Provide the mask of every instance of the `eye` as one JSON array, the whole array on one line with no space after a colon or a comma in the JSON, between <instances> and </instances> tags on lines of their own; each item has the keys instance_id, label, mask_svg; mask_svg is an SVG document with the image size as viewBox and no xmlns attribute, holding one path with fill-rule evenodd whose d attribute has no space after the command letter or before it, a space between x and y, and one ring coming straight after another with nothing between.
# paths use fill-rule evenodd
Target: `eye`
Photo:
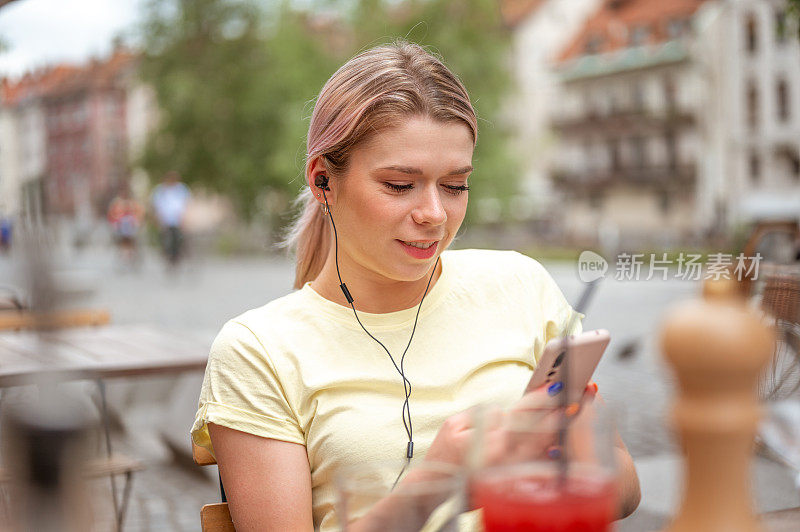
<instances>
[{"instance_id":1,"label":"eye","mask_svg":"<svg viewBox=\"0 0 800 532\"><path fill-rule=\"evenodd\" d=\"M443 185L444 188L450 193L454 195L458 195L464 192L469 190L471 188L466 184L464 185Z\"/></svg>"},{"instance_id":2,"label":"eye","mask_svg":"<svg viewBox=\"0 0 800 532\"><path fill-rule=\"evenodd\" d=\"M389 182L384 182L384 185L396 192L403 192L409 190L413 188L413 184L409 183L405 184L397 184Z\"/></svg>"}]
</instances>

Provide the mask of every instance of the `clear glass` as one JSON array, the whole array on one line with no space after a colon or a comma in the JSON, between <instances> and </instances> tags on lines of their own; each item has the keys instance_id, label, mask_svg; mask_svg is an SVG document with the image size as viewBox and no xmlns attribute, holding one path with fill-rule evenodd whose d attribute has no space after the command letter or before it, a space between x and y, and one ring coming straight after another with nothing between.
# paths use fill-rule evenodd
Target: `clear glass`
<instances>
[{"instance_id":1,"label":"clear glass","mask_svg":"<svg viewBox=\"0 0 800 532\"><path fill-rule=\"evenodd\" d=\"M497 531L562 532L572 531L600 532L609 530L616 515L617 469L615 458L615 428L608 408L596 401L585 405L579 412L567 418L562 410L516 410L508 413L500 429L483 430L480 455L481 459L470 479L470 502L473 507L481 508L484 527L487 532Z\"/></svg>"},{"instance_id":2,"label":"clear glass","mask_svg":"<svg viewBox=\"0 0 800 532\"><path fill-rule=\"evenodd\" d=\"M368 462L345 467L338 472L335 479L337 490L337 516L342 530L354 530L353 522L358 520L357 530L388 532L405 531L459 531L458 518L466 511L465 478L462 469L452 465L418 460L409 466L406 461Z\"/></svg>"}]
</instances>

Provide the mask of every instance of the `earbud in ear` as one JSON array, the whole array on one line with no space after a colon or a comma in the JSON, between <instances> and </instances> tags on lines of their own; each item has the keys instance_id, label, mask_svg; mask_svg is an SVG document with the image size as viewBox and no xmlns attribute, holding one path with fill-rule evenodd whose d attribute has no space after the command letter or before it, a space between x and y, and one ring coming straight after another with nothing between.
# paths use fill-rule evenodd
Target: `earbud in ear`
<instances>
[{"instance_id":1,"label":"earbud in ear","mask_svg":"<svg viewBox=\"0 0 800 532\"><path fill-rule=\"evenodd\" d=\"M327 191L331 190L328 185L328 177L324 174L319 174L315 180L315 186L320 189Z\"/></svg>"}]
</instances>

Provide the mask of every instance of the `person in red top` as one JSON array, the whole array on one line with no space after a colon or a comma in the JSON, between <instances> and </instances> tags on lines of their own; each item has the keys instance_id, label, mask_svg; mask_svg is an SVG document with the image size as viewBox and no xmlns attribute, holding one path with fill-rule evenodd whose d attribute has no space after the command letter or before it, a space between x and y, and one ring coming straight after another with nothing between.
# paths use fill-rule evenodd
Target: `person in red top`
<instances>
[{"instance_id":1,"label":"person in red top","mask_svg":"<svg viewBox=\"0 0 800 532\"><path fill-rule=\"evenodd\" d=\"M137 264L139 259L137 245L137 238L139 229L145 212L139 202L132 198L128 187L122 187L115 198L111 202L109 206L107 216L112 228L114 239L119 251L120 260L123 264L132 265Z\"/></svg>"}]
</instances>

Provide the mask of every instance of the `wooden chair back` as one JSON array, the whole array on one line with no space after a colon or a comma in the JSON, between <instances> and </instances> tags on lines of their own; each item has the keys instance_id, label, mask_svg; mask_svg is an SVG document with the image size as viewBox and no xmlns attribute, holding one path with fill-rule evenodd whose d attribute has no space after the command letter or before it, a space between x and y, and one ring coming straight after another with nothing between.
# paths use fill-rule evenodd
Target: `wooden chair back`
<instances>
[{"instance_id":1,"label":"wooden chair back","mask_svg":"<svg viewBox=\"0 0 800 532\"><path fill-rule=\"evenodd\" d=\"M235 532L235 528L232 520L227 502L207 504L202 507L200 512L201 520L201 528L202 532ZM202 466L215 465L216 461L213 455L206 449L197 445L192 440L192 457L195 464Z\"/></svg>"}]
</instances>

